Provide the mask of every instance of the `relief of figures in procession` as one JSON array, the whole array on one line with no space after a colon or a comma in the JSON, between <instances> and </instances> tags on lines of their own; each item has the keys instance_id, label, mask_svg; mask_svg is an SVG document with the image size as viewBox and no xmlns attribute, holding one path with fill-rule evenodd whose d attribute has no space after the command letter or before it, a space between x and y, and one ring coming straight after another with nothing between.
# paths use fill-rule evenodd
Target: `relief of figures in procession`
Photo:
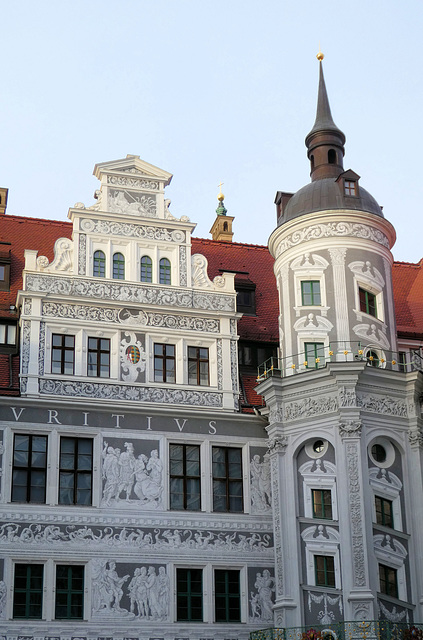
<instances>
[{"instance_id":1,"label":"relief of figures in procession","mask_svg":"<svg viewBox=\"0 0 423 640\"><path fill-rule=\"evenodd\" d=\"M137 441L136 446L144 451L135 451L133 442L126 442L117 441L112 444L121 446L113 446L108 442L104 440L102 456L103 462L102 468L103 490L101 506L112 506L118 503L123 506L139 505L140 501L145 509L156 509L162 507L163 478L163 464L159 456L157 441Z\"/></svg>"}]
</instances>

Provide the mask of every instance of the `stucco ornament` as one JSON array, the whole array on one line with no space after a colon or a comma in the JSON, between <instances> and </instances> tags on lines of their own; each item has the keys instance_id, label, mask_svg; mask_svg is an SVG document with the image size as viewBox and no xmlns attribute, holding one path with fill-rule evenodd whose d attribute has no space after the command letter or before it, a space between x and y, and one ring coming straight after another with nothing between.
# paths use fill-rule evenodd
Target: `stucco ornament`
<instances>
[{"instance_id":1,"label":"stucco ornament","mask_svg":"<svg viewBox=\"0 0 423 640\"><path fill-rule=\"evenodd\" d=\"M67 238L60 238L55 242L54 249L54 261L50 264L47 256L41 256L37 258L37 267L41 270L48 269L50 271L72 271L73 267L73 242Z\"/></svg>"},{"instance_id":2,"label":"stucco ornament","mask_svg":"<svg viewBox=\"0 0 423 640\"><path fill-rule=\"evenodd\" d=\"M134 332L124 332L124 337L121 341L120 346L121 374L122 380L126 382L136 382L139 376L139 373L145 371L147 358L143 345Z\"/></svg>"},{"instance_id":3,"label":"stucco ornament","mask_svg":"<svg viewBox=\"0 0 423 640\"><path fill-rule=\"evenodd\" d=\"M251 612L250 617L251 622L273 623L273 604L275 588L275 580L271 575L269 570L265 569L262 573L257 573L254 588L257 593L251 592L250 595L250 608Z\"/></svg>"},{"instance_id":4,"label":"stucco ornament","mask_svg":"<svg viewBox=\"0 0 423 640\"><path fill-rule=\"evenodd\" d=\"M354 333L359 337L384 349L390 349L390 344L386 336L382 330L377 327L374 323L371 324L367 323L361 323L354 326L353 329Z\"/></svg>"},{"instance_id":5,"label":"stucco ornament","mask_svg":"<svg viewBox=\"0 0 423 640\"><path fill-rule=\"evenodd\" d=\"M402 622L409 622L409 616L408 609L405 608L401 610L397 610L397 606L393 606L390 611L381 600L378 600L378 607L381 614L381 618L388 620L395 623Z\"/></svg>"},{"instance_id":6,"label":"stucco ornament","mask_svg":"<svg viewBox=\"0 0 423 640\"><path fill-rule=\"evenodd\" d=\"M329 606L336 607L336 604L341 616L343 612L342 596L332 596L326 593L320 594L315 594L310 591L308 593L308 606L310 613L312 609L312 603L321 604L323 601L323 609L317 615L317 619L321 625L333 624L335 621L337 616L333 611L329 611Z\"/></svg>"},{"instance_id":7,"label":"stucco ornament","mask_svg":"<svg viewBox=\"0 0 423 640\"><path fill-rule=\"evenodd\" d=\"M2 580L0 580L0 617L1 619L5 618L6 614L7 591L6 583Z\"/></svg>"},{"instance_id":8,"label":"stucco ornament","mask_svg":"<svg viewBox=\"0 0 423 640\"><path fill-rule=\"evenodd\" d=\"M145 565L135 568L132 578L129 582L130 574L119 576L115 561L94 560L92 564L93 568L92 584L93 588L92 611L93 617L103 619L119 619L132 620L136 618L155 621L163 621L168 619L170 588L169 579L164 566L159 567L158 574L156 567ZM129 610L120 605L125 593L129 597L130 605Z\"/></svg>"},{"instance_id":9,"label":"stucco ornament","mask_svg":"<svg viewBox=\"0 0 423 640\"><path fill-rule=\"evenodd\" d=\"M251 494L251 514L270 513L272 504L271 491L271 479L270 454L266 453L263 457L263 461L260 461L260 455L256 454L253 457L250 463L251 486L250 490Z\"/></svg>"},{"instance_id":10,"label":"stucco ornament","mask_svg":"<svg viewBox=\"0 0 423 640\"><path fill-rule=\"evenodd\" d=\"M156 208L156 201L155 197L147 195L142 195L125 190L110 190L108 197L108 211L115 213L138 215L150 217L156 217L157 213Z\"/></svg>"},{"instance_id":11,"label":"stucco ornament","mask_svg":"<svg viewBox=\"0 0 423 640\"><path fill-rule=\"evenodd\" d=\"M385 285L384 279L382 275L376 267L372 266L370 261L362 262L364 261L355 261L348 264L349 269L356 275L359 281L363 281L368 284L372 286L376 286L378 289L382 289Z\"/></svg>"},{"instance_id":12,"label":"stucco ornament","mask_svg":"<svg viewBox=\"0 0 423 640\"><path fill-rule=\"evenodd\" d=\"M346 438L350 438L352 437L356 438L361 436L362 423L358 419L357 421L349 420L339 424L339 432L342 439Z\"/></svg>"},{"instance_id":13,"label":"stucco ornament","mask_svg":"<svg viewBox=\"0 0 423 640\"><path fill-rule=\"evenodd\" d=\"M126 506L142 504L142 509L156 509L162 507L163 478L163 464L156 449L152 450L149 458L142 453L135 457L134 446L132 442L125 442L125 452L113 447L104 442L103 456L103 491L102 506L109 506L118 504L123 496Z\"/></svg>"}]
</instances>

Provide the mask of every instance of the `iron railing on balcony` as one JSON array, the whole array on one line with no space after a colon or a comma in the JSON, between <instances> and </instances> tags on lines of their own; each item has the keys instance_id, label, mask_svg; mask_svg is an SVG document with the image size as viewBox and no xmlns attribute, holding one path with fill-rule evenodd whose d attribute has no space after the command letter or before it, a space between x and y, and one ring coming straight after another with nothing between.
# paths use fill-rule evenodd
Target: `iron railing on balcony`
<instances>
[{"instance_id":1,"label":"iron railing on balcony","mask_svg":"<svg viewBox=\"0 0 423 640\"><path fill-rule=\"evenodd\" d=\"M250 633L250 640L423 640L423 624L417 623L413 624L381 620L379 621L359 621L332 623L324 625L314 625L306 627L278 628L272 628L256 631Z\"/></svg>"},{"instance_id":2,"label":"iron railing on balcony","mask_svg":"<svg viewBox=\"0 0 423 640\"><path fill-rule=\"evenodd\" d=\"M316 343L309 343L308 350L300 353L282 358L272 357L258 367L258 373L257 382L260 382L271 376L284 377L307 372L316 369L323 368L330 362L349 362L364 361L369 366L401 372L423 371L423 359L419 351L397 352L382 350L378 347L366 346L359 342L332 342L327 346Z\"/></svg>"}]
</instances>

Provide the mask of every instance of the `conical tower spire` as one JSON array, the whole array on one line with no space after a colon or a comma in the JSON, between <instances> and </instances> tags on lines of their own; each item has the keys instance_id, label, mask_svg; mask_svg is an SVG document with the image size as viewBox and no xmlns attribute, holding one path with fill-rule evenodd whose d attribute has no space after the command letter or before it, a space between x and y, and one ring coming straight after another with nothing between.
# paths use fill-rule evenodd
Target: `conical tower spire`
<instances>
[{"instance_id":1,"label":"conical tower spire","mask_svg":"<svg viewBox=\"0 0 423 640\"><path fill-rule=\"evenodd\" d=\"M346 139L344 134L336 125L333 120L326 88L322 65L323 55L320 51L317 55L319 62L319 82L317 106L315 123L305 140L308 151L308 157L311 163L311 174L312 181L324 178L332 177L336 178L343 170L344 143Z\"/></svg>"}]
</instances>

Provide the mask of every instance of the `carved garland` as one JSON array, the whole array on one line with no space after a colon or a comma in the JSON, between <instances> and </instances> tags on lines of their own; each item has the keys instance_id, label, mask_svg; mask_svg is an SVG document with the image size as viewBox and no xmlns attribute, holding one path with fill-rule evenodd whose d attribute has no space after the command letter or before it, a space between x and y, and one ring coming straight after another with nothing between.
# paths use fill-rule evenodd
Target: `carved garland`
<instances>
[{"instance_id":1,"label":"carved garland","mask_svg":"<svg viewBox=\"0 0 423 640\"><path fill-rule=\"evenodd\" d=\"M217 311L235 311L235 295L227 295L215 292L211 293L179 290L174 289L125 283L120 284L80 278L70 277L65 278L47 274L28 274L26 280L27 291L34 291L62 296L66 295L79 297L104 299L143 304L152 304L175 307L194 308Z\"/></svg>"},{"instance_id":2,"label":"carved garland","mask_svg":"<svg viewBox=\"0 0 423 640\"><path fill-rule=\"evenodd\" d=\"M376 228L366 225L358 223L353 223L340 222L336 223L325 223L312 225L298 230L288 236L278 245L276 258L291 247L307 241L329 237L341 237L349 236L372 240L380 244L389 249L389 241L385 234Z\"/></svg>"},{"instance_id":3,"label":"carved garland","mask_svg":"<svg viewBox=\"0 0 423 640\"><path fill-rule=\"evenodd\" d=\"M360 489L358 463L358 446L356 442L347 442L346 448L349 489L350 521L351 525L353 558L354 586L358 587L365 586L366 582L365 577L365 564L363 544L362 522L361 511Z\"/></svg>"},{"instance_id":4,"label":"carved garland","mask_svg":"<svg viewBox=\"0 0 423 640\"><path fill-rule=\"evenodd\" d=\"M199 406L212 407L222 407L222 394L215 392L206 392L183 389L168 389L152 387L142 387L126 386L118 384L95 383L70 380L63 381L61 380L39 379L39 394L73 397L94 398L108 400L117 400Z\"/></svg>"}]
</instances>

